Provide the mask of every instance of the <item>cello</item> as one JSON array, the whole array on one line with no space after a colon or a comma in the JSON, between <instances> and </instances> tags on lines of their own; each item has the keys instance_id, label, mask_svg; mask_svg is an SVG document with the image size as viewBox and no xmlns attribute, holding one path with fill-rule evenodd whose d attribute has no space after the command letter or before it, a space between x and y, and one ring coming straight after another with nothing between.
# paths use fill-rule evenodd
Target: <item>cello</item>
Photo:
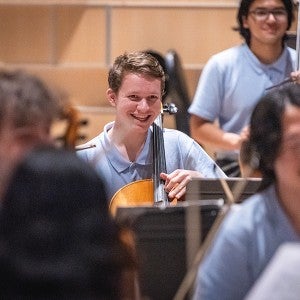
<instances>
[{"instance_id":1,"label":"cello","mask_svg":"<svg viewBox=\"0 0 300 300\"><path fill-rule=\"evenodd\" d=\"M153 169L152 178L139 180L129 183L117 191L112 198L110 202L109 209L112 215L115 216L118 207L143 206L155 205L156 206L167 207L170 203L167 194L164 189L164 182L160 177L160 173L162 172L166 173L166 164L164 143L163 134L163 115L166 111L170 114L175 114L177 111L177 107L172 103L163 105L160 113L152 124L153 132L152 144L153 150ZM171 202L172 205L177 203L176 198Z\"/></svg>"}]
</instances>

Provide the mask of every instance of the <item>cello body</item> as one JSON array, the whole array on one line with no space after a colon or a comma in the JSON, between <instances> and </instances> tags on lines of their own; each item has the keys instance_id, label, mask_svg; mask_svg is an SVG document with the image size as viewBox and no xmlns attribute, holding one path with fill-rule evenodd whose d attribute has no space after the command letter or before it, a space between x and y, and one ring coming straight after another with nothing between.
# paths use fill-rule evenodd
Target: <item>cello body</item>
<instances>
[{"instance_id":1,"label":"cello body","mask_svg":"<svg viewBox=\"0 0 300 300\"><path fill-rule=\"evenodd\" d=\"M142 206L148 206L153 205L153 191L154 193L153 184L153 179L143 179L145 180L140 180L132 182L124 186L116 192L110 202L109 209L112 215L115 216L118 207Z\"/></svg>"},{"instance_id":2,"label":"cello body","mask_svg":"<svg viewBox=\"0 0 300 300\"><path fill-rule=\"evenodd\" d=\"M138 180L130 183L124 186L115 193L110 202L109 206L109 210L113 217L115 217L118 207L124 207L147 206L152 206L155 204L153 200L153 195L154 191L153 180L151 179L145 179L141 180ZM177 200L176 198L169 202L169 205L177 205Z\"/></svg>"}]
</instances>

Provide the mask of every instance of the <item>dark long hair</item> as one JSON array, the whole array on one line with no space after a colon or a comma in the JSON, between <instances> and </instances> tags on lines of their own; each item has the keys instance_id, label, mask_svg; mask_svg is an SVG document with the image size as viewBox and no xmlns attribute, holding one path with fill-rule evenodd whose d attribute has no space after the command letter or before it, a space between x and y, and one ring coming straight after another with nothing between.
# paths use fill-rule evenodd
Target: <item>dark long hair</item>
<instances>
[{"instance_id":1,"label":"dark long hair","mask_svg":"<svg viewBox=\"0 0 300 300\"><path fill-rule=\"evenodd\" d=\"M282 126L282 118L287 106L292 105L300 107L300 86L297 84L291 84L279 90L278 89L270 92L263 97L261 99L256 106L253 111L250 122L250 130L249 143L251 148L252 154L258 158L258 169L261 171L263 179L261 189L265 188L276 181L276 175L274 171L274 163L278 156L281 147L283 131Z\"/></svg>"},{"instance_id":2,"label":"dark long hair","mask_svg":"<svg viewBox=\"0 0 300 300\"><path fill-rule=\"evenodd\" d=\"M94 169L78 157L74 153L53 148L43 148L32 151L17 168L2 202L0 218L0 284L1 296L6 299L120 299L120 283L123 270L131 269L134 265L133 255L120 238L120 229L110 217L104 187L101 180Z\"/></svg>"}]
</instances>

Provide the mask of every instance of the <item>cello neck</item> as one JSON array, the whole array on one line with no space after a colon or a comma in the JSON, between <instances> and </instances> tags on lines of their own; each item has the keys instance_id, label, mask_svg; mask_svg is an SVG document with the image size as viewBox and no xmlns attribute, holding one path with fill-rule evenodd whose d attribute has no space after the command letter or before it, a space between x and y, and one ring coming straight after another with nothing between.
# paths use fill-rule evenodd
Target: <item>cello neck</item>
<instances>
[{"instance_id":1,"label":"cello neck","mask_svg":"<svg viewBox=\"0 0 300 300\"><path fill-rule=\"evenodd\" d=\"M172 114L177 112L177 108L173 104L169 104L162 107L162 111L155 120L153 124L153 176L154 198L154 205L160 205L167 206L169 203L167 195L164 189L164 181L160 177L160 173L166 173L166 163L164 142L163 133L163 115L164 111L168 112Z\"/></svg>"},{"instance_id":2,"label":"cello neck","mask_svg":"<svg viewBox=\"0 0 300 300\"><path fill-rule=\"evenodd\" d=\"M164 189L164 181L160 177L160 172L166 172L166 167L165 152L163 135L162 120L162 115L160 114L156 119L153 125L153 170L154 204L166 206L168 204L168 200L167 195Z\"/></svg>"}]
</instances>

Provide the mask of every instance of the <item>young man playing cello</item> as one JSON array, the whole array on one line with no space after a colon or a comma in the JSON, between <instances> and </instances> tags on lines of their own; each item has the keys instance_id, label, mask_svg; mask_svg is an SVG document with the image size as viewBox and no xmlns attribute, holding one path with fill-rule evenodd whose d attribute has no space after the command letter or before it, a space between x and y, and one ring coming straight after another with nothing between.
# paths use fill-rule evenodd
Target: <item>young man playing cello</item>
<instances>
[{"instance_id":1,"label":"young man playing cello","mask_svg":"<svg viewBox=\"0 0 300 300\"><path fill-rule=\"evenodd\" d=\"M159 62L151 55L144 52L134 52L118 56L108 74L108 81L109 87L106 94L109 102L116 110L115 121L105 125L103 132L88 143L97 146L77 152L86 161L93 163L104 180L109 200L121 188L127 184L138 180L152 178L153 170L152 141L153 121L161 114L162 99L165 83L165 74ZM166 172L159 175L165 182L165 190L168 194L169 199L180 199L185 193L187 183L194 177L227 177L208 155L195 141L185 134L177 130L169 129L163 129L166 164ZM157 152L158 156L163 154Z\"/></svg>"}]
</instances>

